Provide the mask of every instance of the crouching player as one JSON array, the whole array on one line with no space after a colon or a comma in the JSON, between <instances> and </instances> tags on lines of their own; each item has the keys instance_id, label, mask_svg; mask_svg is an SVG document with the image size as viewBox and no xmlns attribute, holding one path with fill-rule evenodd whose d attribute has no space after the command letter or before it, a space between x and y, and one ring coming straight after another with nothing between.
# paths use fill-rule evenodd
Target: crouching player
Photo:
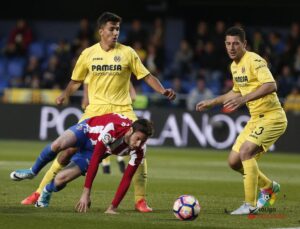
<instances>
[{"instance_id":1,"label":"crouching player","mask_svg":"<svg viewBox=\"0 0 300 229\"><path fill-rule=\"evenodd\" d=\"M145 119L139 119L132 123L128 118L119 114L112 113L87 119L80 123L73 126L67 130L57 139L43 150L39 157L31 169L17 170L11 173L11 179L16 180L31 179L50 161L48 155L56 154L60 151L70 147L80 147L80 152L74 155L69 165L54 178L44 189L36 205L38 207L48 207L52 191L53 193L61 190L65 187L67 183L75 179L87 171L87 175L85 184L84 193L89 195L83 195L76 208L80 212L86 212L87 208L90 204L90 199L89 192L94 178L97 172L99 163L105 158L112 154L120 156L130 155L131 157L120 184L113 200L106 212L114 214L119 204L125 195L130 185L132 178L138 167L142 163L145 156L145 149L144 144L148 138L153 134L153 126L151 122ZM91 157L90 167L88 165Z\"/></svg>"}]
</instances>

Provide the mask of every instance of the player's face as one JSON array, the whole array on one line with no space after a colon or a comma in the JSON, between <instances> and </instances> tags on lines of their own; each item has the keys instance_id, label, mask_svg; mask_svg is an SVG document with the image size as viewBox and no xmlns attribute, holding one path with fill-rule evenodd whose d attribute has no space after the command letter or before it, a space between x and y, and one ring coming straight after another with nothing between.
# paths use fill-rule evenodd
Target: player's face
<instances>
[{"instance_id":1,"label":"player's face","mask_svg":"<svg viewBox=\"0 0 300 229\"><path fill-rule=\"evenodd\" d=\"M226 36L225 43L226 48L229 58L235 61L239 61L242 57L244 54L246 50L246 41L244 42L242 42L238 36Z\"/></svg>"},{"instance_id":2,"label":"player's face","mask_svg":"<svg viewBox=\"0 0 300 229\"><path fill-rule=\"evenodd\" d=\"M136 131L134 132L130 135L128 144L130 148L130 149L135 150L143 146L147 140L147 136L143 133L139 131Z\"/></svg>"},{"instance_id":3,"label":"player's face","mask_svg":"<svg viewBox=\"0 0 300 229\"><path fill-rule=\"evenodd\" d=\"M100 39L101 37L101 42L102 42L107 45L111 47L115 46L116 43L118 39L120 31L120 23L118 22L107 22L106 24L99 29Z\"/></svg>"}]
</instances>

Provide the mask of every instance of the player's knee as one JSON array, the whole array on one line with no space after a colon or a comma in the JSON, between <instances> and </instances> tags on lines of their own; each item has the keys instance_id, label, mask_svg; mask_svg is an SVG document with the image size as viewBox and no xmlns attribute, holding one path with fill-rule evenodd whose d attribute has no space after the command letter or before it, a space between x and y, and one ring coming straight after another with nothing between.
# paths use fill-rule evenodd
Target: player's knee
<instances>
[{"instance_id":1,"label":"player's knee","mask_svg":"<svg viewBox=\"0 0 300 229\"><path fill-rule=\"evenodd\" d=\"M238 153L234 151L233 151L229 154L228 158L227 162L228 162L229 167L234 170L238 171L242 166L240 158L239 153Z\"/></svg>"},{"instance_id":2,"label":"player's knee","mask_svg":"<svg viewBox=\"0 0 300 229\"><path fill-rule=\"evenodd\" d=\"M69 179L69 178L66 174L60 173L55 177L55 185L57 186L61 186L67 183Z\"/></svg>"},{"instance_id":3,"label":"player's knee","mask_svg":"<svg viewBox=\"0 0 300 229\"><path fill-rule=\"evenodd\" d=\"M61 142L59 140L55 140L51 145L51 149L53 152L57 152L58 153L61 149Z\"/></svg>"},{"instance_id":4,"label":"player's knee","mask_svg":"<svg viewBox=\"0 0 300 229\"><path fill-rule=\"evenodd\" d=\"M229 158L228 159L228 164L231 169L238 171L241 167L240 163L237 162L232 160Z\"/></svg>"},{"instance_id":5,"label":"player's knee","mask_svg":"<svg viewBox=\"0 0 300 229\"><path fill-rule=\"evenodd\" d=\"M244 146L240 148L240 158L242 161L245 160L252 158L252 154L253 154L250 148L246 146Z\"/></svg>"},{"instance_id":6,"label":"player's knee","mask_svg":"<svg viewBox=\"0 0 300 229\"><path fill-rule=\"evenodd\" d=\"M71 157L77 152L77 149L69 148L71 149L67 149L59 155L58 160L58 162L62 165L67 165L70 161Z\"/></svg>"}]
</instances>

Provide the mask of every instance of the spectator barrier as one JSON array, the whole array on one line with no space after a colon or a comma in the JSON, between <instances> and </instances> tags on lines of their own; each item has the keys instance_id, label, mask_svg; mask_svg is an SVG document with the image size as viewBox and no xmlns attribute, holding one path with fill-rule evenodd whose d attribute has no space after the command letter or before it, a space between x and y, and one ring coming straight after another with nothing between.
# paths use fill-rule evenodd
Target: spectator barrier
<instances>
[{"instance_id":1,"label":"spectator barrier","mask_svg":"<svg viewBox=\"0 0 300 229\"><path fill-rule=\"evenodd\" d=\"M236 137L243 127L249 118L248 114L236 112L232 114L216 113L205 113L189 112L184 110L161 108L160 109L138 110L136 112L138 116L147 118L153 120L155 128L155 133L153 137L148 140L148 145L153 146L195 147L203 148L226 149L230 149ZM82 115L82 110L78 107L60 107L40 105L24 105L0 104L0 115L2 123L0 130L0 139L46 140L52 140L64 131L68 127L75 124ZM271 150L291 152L299 152L300 146L298 139L300 135L300 127L299 116L292 114L288 114L289 125L285 134L272 146Z\"/></svg>"}]
</instances>

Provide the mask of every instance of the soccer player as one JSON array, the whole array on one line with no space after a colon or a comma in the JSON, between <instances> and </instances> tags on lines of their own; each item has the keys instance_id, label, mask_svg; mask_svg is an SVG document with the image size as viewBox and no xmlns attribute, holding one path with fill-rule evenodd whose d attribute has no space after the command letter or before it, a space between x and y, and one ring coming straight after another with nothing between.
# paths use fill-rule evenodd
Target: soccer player
<instances>
[{"instance_id":1,"label":"soccer player","mask_svg":"<svg viewBox=\"0 0 300 229\"><path fill-rule=\"evenodd\" d=\"M87 107L89 103L88 96L88 89L89 77L86 77L83 84L83 96L81 106L84 111L86 107ZM103 159L101 165L102 163L103 173L106 174L110 174L110 157L106 157L108 158ZM117 159L117 160L119 167L121 173L124 173L126 165L125 167L125 164L124 159L122 156L118 156ZM130 83L130 89L129 91L131 100L133 104L136 98L136 92L131 82Z\"/></svg>"},{"instance_id":2,"label":"soccer player","mask_svg":"<svg viewBox=\"0 0 300 229\"><path fill-rule=\"evenodd\" d=\"M118 15L109 12L105 12L99 17L97 22L100 36L100 42L84 50L81 54L73 70L71 80L61 96L56 99L57 104L60 105L72 95L80 86L87 76L90 77L88 87L88 95L90 104L86 108L84 113L80 121L99 115L115 112L124 115L133 121L137 119L132 107L132 102L129 93L129 89L131 73L135 75L138 80L142 79L157 92L171 100L175 99L176 95L172 89L166 89L161 85L160 81L145 68L137 54L133 49L117 42L119 36L121 19ZM153 210L146 204L146 194L147 164L145 159L133 179L135 194L135 209L141 212L150 212ZM32 204L36 202L37 198L45 185L49 183L61 168L65 165L56 159L44 177L37 191L21 202L24 204ZM71 155L77 151L68 149L67 152Z\"/></svg>"},{"instance_id":3,"label":"soccer player","mask_svg":"<svg viewBox=\"0 0 300 229\"><path fill-rule=\"evenodd\" d=\"M50 159L47 155L55 154L69 147L79 147L80 151L72 157L71 161L44 189L36 204L37 207L48 207L52 191L53 193L61 190L65 187L67 183L75 179L86 172L90 161L92 166L88 170L85 186L91 188L91 183L97 173L98 165L105 158L111 155L130 155L130 160L111 206L108 209L115 210L128 190L132 177L145 156L145 147L142 147L146 141L153 133L153 127L152 123L145 119L140 119L133 122L124 116L116 113L106 114L107 115L98 116L85 120L71 127L67 130L51 144L45 147L31 169L35 176ZM12 173L12 178L16 180L30 179L34 176L27 176L19 177L18 170Z\"/></svg>"},{"instance_id":4,"label":"soccer player","mask_svg":"<svg viewBox=\"0 0 300 229\"><path fill-rule=\"evenodd\" d=\"M239 27L230 27L225 34L225 44L228 55L233 61L231 65L231 71L233 78L234 85L231 91L225 94L209 100L200 101L196 106L196 111L202 111L215 106L221 104L228 110L233 111L245 104L246 104L250 112L251 117L247 124L236 140L229 155L228 160L229 166L244 175L244 187L245 199L244 204L231 213L233 215L239 215L255 213L266 203L264 198L257 200L257 187L261 188L261 193L268 193L275 196L280 190L280 185L274 181L271 181L259 168L257 162L258 158L265 153L274 142L285 132L287 125L287 120L276 93L277 87L273 77L267 66L266 61L261 57L255 53L246 51L246 42L245 33L243 29Z\"/></svg>"}]
</instances>

